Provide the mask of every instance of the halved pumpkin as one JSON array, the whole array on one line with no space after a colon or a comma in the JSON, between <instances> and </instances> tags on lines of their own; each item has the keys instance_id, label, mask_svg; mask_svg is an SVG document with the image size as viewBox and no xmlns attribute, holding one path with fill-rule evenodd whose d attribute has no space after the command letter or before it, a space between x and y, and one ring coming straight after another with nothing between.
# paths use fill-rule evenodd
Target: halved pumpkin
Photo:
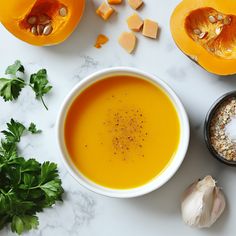
<instances>
[{"instance_id":1,"label":"halved pumpkin","mask_svg":"<svg viewBox=\"0 0 236 236\"><path fill-rule=\"evenodd\" d=\"M183 0L175 9L171 17L170 27L173 38L179 48L188 56L209 72L220 75L228 75L236 73L236 4L235 0Z\"/></svg>"},{"instance_id":2,"label":"halved pumpkin","mask_svg":"<svg viewBox=\"0 0 236 236\"><path fill-rule=\"evenodd\" d=\"M85 5L85 0L5 0L0 5L0 21L6 28L9 31L18 38L30 44L39 46L52 45L58 44L62 42L72 33L79 22L83 13Z\"/></svg>"}]
</instances>

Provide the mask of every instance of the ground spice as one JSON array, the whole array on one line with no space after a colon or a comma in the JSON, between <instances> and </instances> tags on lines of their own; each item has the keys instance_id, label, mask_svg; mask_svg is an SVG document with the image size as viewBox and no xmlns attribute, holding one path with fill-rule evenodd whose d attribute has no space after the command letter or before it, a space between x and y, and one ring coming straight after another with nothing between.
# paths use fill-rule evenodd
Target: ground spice
<instances>
[{"instance_id":1,"label":"ground spice","mask_svg":"<svg viewBox=\"0 0 236 236\"><path fill-rule=\"evenodd\" d=\"M143 151L143 147L145 139L144 137L149 134L145 131L145 118L143 114L141 109L129 108L125 107L117 110L109 110L108 113L107 120L103 123L107 128L108 132L112 133L112 144L114 152L113 152L115 156L122 156L123 160L125 160L131 150L132 151L136 152L137 156L144 157ZM111 99L116 99L113 95Z\"/></svg>"},{"instance_id":2,"label":"ground spice","mask_svg":"<svg viewBox=\"0 0 236 236\"><path fill-rule=\"evenodd\" d=\"M210 140L212 145L216 151L218 153L225 159L231 161L236 161L236 144L234 140L230 139L230 135L229 137L226 132L226 128L227 126L236 115L236 97L233 97L228 99L220 105L220 106L215 113L211 122L210 127Z\"/></svg>"}]
</instances>

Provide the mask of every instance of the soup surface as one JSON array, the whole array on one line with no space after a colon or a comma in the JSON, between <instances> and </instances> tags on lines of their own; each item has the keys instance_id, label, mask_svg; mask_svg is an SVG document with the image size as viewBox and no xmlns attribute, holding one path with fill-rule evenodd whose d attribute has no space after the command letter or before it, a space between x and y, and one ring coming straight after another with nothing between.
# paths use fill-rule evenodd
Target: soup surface
<instances>
[{"instance_id":1,"label":"soup surface","mask_svg":"<svg viewBox=\"0 0 236 236\"><path fill-rule=\"evenodd\" d=\"M127 76L114 76L100 81L84 90L75 100L72 104L67 115L64 129L66 146L69 154L72 160L75 165L83 175L92 181L103 186L115 189L125 189L134 188L145 184L154 178L162 172L174 156L178 146L180 137L180 127L178 115L171 101L166 94L162 90L151 83L139 78Z\"/></svg>"}]
</instances>

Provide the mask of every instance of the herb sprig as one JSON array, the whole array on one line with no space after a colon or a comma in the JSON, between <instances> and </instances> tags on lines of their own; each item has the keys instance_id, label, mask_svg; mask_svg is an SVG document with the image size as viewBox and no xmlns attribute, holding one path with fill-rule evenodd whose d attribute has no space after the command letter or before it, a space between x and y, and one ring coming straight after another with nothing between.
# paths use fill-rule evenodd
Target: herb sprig
<instances>
[{"instance_id":1,"label":"herb sprig","mask_svg":"<svg viewBox=\"0 0 236 236\"><path fill-rule=\"evenodd\" d=\"M27 160L18 153L17 145L20 141L23 134L30 132L34 134L40 132L34 123L31 123L29 128L27 128L22 124L12 119L7 125L7 130L2 131L5 139L1 140L0 149L0 229L1 229L10 223L12 231L20 235L21 234L26 231L37 228L39 223L36 213L43 211L44 208L50 207L56 203L56 201L62 201L62 195L64 191L61 185L61 180L60 180L56 164L51 162L45 162L42 164L34 159L29 159Z\"/></svg>"},{"instance_id":2,"label":"herb sprig","mask_svg":"<svg viewBox=\"0 0 236 236\"><path fill-rule=\"evenodd\" d=\"M8 66L5 72L5 74L9 76L9 78L0 78L0 96L3 97L4 101L9 101L16 100L19 96L21 92L24 87L28 86L34 91L36 99L40 99L44 106L48 111L48 108L45 103L44 100L44 95L46 95L52 88L47 78L47 73L46 69L42 69L35 73L30 76L30 80L28 84L24 79L24 75L23 77L25 71L24 67L18 59L13 65Z\"/></svg>"}]
</instances>

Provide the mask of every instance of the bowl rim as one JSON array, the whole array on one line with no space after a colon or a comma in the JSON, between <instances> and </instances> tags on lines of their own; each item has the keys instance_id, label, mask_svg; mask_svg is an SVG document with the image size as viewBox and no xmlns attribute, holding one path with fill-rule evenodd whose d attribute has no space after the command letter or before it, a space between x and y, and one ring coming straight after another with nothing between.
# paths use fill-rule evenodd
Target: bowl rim
<instances>
[{"instance_id":1,"label":"bowl rim","mask_svg":"<svg viewBox=\"0 0 236 236\"><path fill-rule=\"evenodd\" d=\"M212 105L207 113L204 124L204 137L206 145L208 149L214 158L223 163L229 166L236 167L236 161L229 161L227 160L216 151L211 143L210 138L210 127L211 121L215 113L221 105L224 102L228 99L232 97L236 97L236 90L235 90L228 92L219 97Z\"/></svg>"},{"instance_id":2,"label":"bowl rim","mask_svg":"<svg viewBox=\"0 0 236 236\"><path fill-rule=\"evenodd\" d=\"M142 70L130 67L113 67L111 68L103 69L88 76L81 81L76 85L74 87L65 98L59 110L56 125L56 131L57 139L62 161L70 174L74 177L76 181L86 188L94 192L108 197L123 198L131 198L141 196L151 192L159 188L172 178L179 168L185 157L188 149L190 137L190 128L188 116L182 103L175 93L165 82L155 75L142 71ZM76 97L89 86L100 80L120 74L135 76L141 79L143 79L152 83L164 91L173 104L179 117L180 126L181 128L179 145L177 150L171 161L165 169L156 177L145 184L136 188L120 190L121 189L113 189L102 186L93 182L81 174L72 162L66 149L64 139L64 124L67 113L70 106Z\"/></svg>"}]
</instances>

